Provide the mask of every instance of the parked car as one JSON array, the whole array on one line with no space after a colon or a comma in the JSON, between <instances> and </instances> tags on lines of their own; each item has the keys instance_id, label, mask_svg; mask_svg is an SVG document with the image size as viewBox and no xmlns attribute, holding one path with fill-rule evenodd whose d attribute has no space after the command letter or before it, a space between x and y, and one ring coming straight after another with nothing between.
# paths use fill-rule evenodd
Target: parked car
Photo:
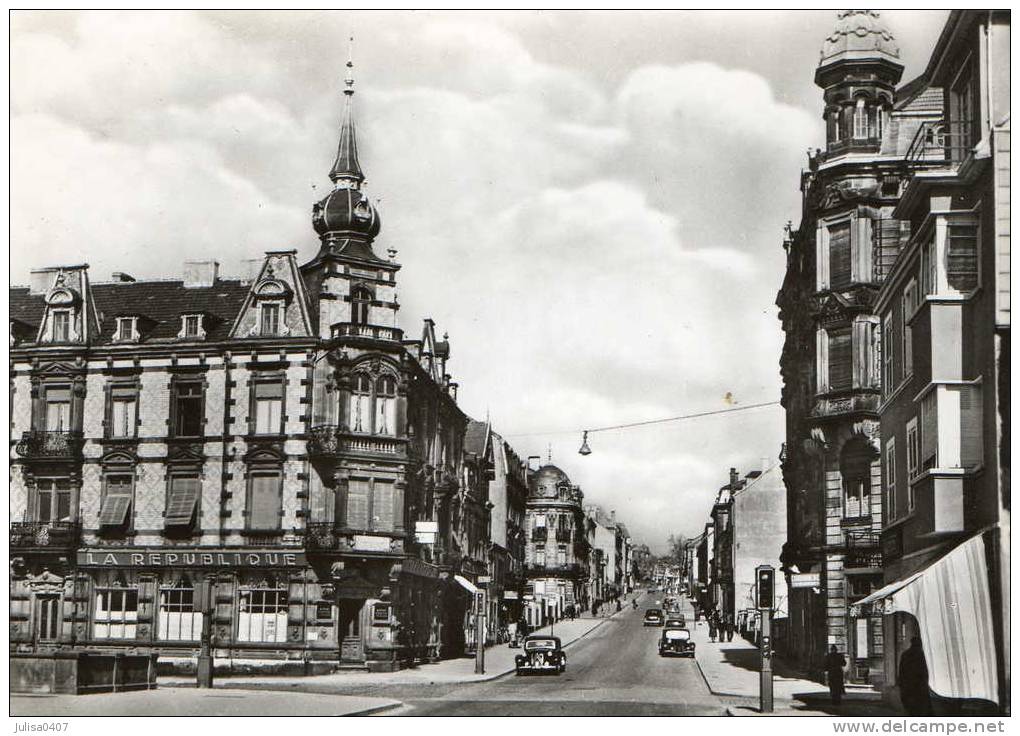
<instances>
[{"instance_id":1,"label":"parked car","mask_svg":"<svg viewBox=\"0 0 1020 736\"><path fill-rule=\"evenodd\" d=\"M686 622L685 617L681 614L677 615L668 615L665 620L664 625L667 628L686 628Z\"/></svg>"},{"instance_id":2,"label":"parked car","mask_svg":"<svg viewBox=\"0 0 1020 736\"><path fill-rule=\"evenodd\" d=\"M645 613L643 623L644 626L662 626L664 622L664 616L661 608L648 608Z\"/></svg>"},{"instance_id":3,"label":"parked car","mask_svg":"<svg viewBox=\"0 0 1020 736\"><path fill-rule=\"evenodd\" d=\"M695 657L695 643L691 639L691 633L688 629L679 627L668 627L663 630L660 638L658 647L660 656L670 656L674 655L691 657Z\"/></svg>"},{"instance_id":4,"label":"parked car","mask_svg":"<svg viewBox=\"0 0 1020 736\"><path fill-rule=\"evenodd\" d=\"M515 656L515 671L518 676L529 673L548 673L559 674L566 671L566 656L562 649L561 642L558 637L533 634L525 638L523 645L524 652Z\"/></svg>"}]
</instances>

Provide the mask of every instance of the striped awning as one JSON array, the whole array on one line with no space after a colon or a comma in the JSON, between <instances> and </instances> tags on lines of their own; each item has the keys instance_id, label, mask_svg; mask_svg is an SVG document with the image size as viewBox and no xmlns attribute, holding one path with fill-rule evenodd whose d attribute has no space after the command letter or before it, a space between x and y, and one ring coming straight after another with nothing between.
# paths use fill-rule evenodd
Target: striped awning
<instances>
[{"instance_id":1,"label":"striped awning","mask_svg":"<svg viewBox=\"0 0 1020 736\"><path fill-rule=\"evenodd\" d=\"M998 703L999 698L988 572L983 534L977 534L920 571L883 587L853 605L850 613L858 617L869 605L874 613L892 614L898 612L909 613L916 618L929 671L929 688L942 697L982 699Z\"/></svg>"}]
</instances>

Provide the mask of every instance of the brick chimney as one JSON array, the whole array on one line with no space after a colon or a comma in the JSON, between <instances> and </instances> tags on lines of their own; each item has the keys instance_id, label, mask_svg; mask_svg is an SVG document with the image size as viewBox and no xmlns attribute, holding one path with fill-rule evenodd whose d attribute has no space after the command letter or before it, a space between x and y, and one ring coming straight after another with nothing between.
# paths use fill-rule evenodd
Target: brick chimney
<instances>
[{"instance_id":1,"label":"brick chimney","mask_svg":"<svg viewBox=\"0 0 1020 736\"><path fill-rule=\"evenodd\" d=\"M729 472L730 476L729 483L731 488L736 488L739 480L739 475L736 468L731 467Z\"/></svg>"},{"instance_id":2,"label":"brick chimney","mask_svg":"<svg viewBox=\"0 0 1020 736\"><path fill-rule=\"evenodd\" d=\"M184 288L210 287L214 285L218 277L219 262L213 260L208 260L204 261L187 261L184 264L183 282Z\"/></svg>"}]
</instances>

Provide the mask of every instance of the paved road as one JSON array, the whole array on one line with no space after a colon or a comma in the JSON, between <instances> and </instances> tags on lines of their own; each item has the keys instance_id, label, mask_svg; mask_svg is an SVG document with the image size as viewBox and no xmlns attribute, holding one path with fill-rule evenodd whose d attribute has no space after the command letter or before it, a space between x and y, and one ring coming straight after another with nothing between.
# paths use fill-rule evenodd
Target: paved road
<instances>
[{"instance_id":1,"label":"paved road","mask_svg":"<svg viewBox=\"0 0 1020 736\"><path fill-rule=\"evenodd\" d=\"M567 648L567 672L559 676L508 676L486 683L458 686L441 693L386 693L404 701L405 707L384 715L423 716L542 716L725 715L724 706L709 691L695 661L684 658L659 658L657 651L657 640L662 628L642 626L644 608L662 597L651 593L642 599L637 611L630 610L605 622L586 637Z\"/></svg>"}]
</instances>

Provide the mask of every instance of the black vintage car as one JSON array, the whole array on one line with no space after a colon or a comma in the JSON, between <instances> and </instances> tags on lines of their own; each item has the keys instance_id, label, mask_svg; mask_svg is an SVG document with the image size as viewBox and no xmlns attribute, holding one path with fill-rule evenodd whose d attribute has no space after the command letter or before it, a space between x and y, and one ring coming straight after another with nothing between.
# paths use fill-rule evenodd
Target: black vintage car
<instances>
[{"instance_id":1,"label":"black vintage car","mask_svg":"<svg viewBox=\"0 0 1020 736\"><path fill-rule=\"evenodd\" d=\"M646 610L643 621L643 626L659 626L663 625L664 619L662 608L650 608Z\"/></svg>"},{"instance_id":2,"label":"black vintage car","mask_svg":"<svg viewBox=\"0 0 1020 736\"><path fill-rule=\"evenodd\" d=\"M658 645L660 656L670 656L674 655L691 657L695 657L695 643L691 639L691 633L687 628L673 627L663 629Z\"/></svg>"},{"instance_id":3,"label":"black vintage car","mask_svg":"<svg viewBox=\"0 0 1020 736\"><path fill-rule=\"evenodd\" d=\"M525 638L523 646L524 652L515 656L515 663L516 675L532 673L548 673L559 674L566 671L566 656L562 649L560 639L554 636L534 634Z\"/></svg>"}]
</instances>

